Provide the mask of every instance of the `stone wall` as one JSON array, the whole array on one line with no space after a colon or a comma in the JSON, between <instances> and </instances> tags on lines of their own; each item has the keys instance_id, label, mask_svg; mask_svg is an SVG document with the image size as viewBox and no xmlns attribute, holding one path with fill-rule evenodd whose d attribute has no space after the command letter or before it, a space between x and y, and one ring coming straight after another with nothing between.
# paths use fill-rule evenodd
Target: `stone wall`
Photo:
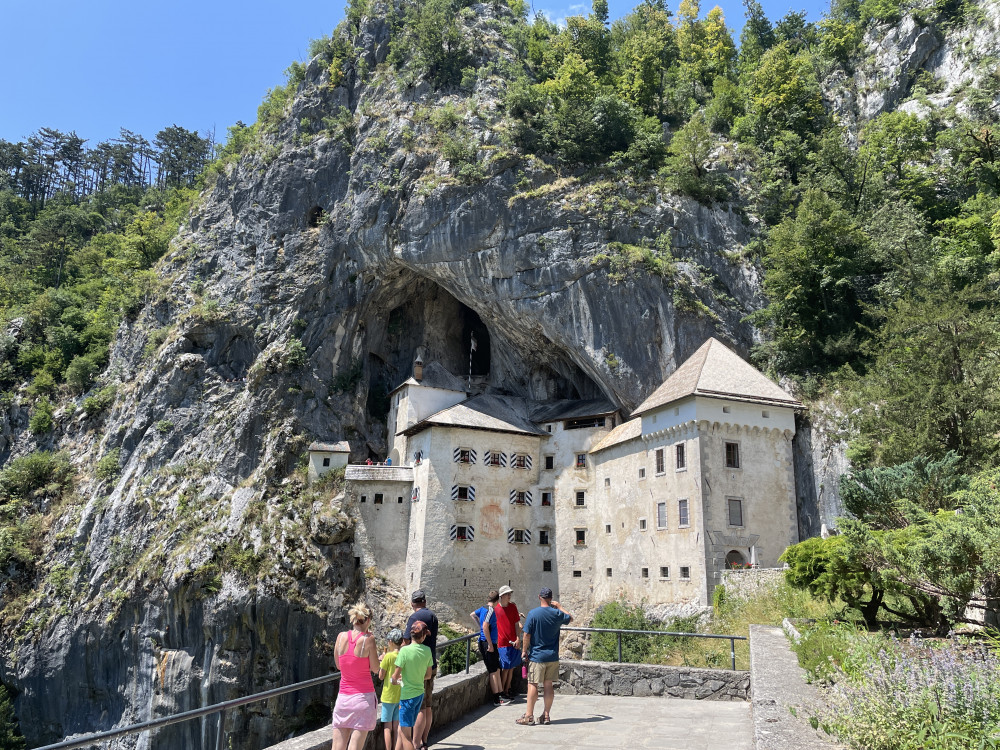
<instances>
[{"instance_id":1,"label":"stone wall","mask_svg":"<svg viewBox=\"0 0 1000 750\"><path fill-rule=\"evenodd\" d=\"M749 672L681 667L585 661L562 662L560 669L561 684L557 692L571 694L591 694L617 696L659 696L673 698L725 701L745 701L749 699L750 685Z\"/></svg>"}]
</instances>

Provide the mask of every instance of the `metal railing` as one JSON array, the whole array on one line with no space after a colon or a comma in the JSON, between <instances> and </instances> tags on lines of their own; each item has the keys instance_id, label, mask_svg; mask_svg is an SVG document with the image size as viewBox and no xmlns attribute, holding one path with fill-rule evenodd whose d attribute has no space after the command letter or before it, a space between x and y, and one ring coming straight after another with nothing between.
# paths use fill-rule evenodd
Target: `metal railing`
<instances>
[{"instance_id":1,"label":"metal railing","mask_svg":"<svg viewBox=\"0 0 1000 750\"><path fill-rule=\"evenodd\" d=\"M592 633L617 633L617 662L622 663L622 634L635 635L664 636L677 637L689 637L726 640L730 640L731 669L735 671L736 665L735 640L746 641L748 637L731 635L660 631L629 630L621 629L573 627L565 626L561 630Z\"/></svg>"},{"instance_id":2,"label":"metal railing","mask_svg":"<svg viewBox=\"0 0 1000 750\"><path fill-rule=\"evenodd\" d=\"M216 745L216 750L224 750L226 737L225 726L226 711L235 708L332 682L340 678L341 672L334 673L290 685L254 694L243 698L235 699L153 720L114 729L45 746L37 750L70 750L87 747L96 743L119 737L137 734L175 724L193 720L219 713L219 728ZM466 645L465 664L465 673L469 674L471 662L471 641L479 636L474 633L437 644L435 649L439 654L444 648L464 641Z\"/></svg>"}]
</instances>

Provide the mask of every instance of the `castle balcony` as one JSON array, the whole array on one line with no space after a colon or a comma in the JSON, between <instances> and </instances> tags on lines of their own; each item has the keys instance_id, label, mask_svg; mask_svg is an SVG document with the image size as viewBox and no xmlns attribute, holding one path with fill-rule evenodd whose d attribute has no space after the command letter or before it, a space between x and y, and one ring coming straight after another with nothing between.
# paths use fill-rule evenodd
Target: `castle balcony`
<instances>
[{"instance_id":1,"label":"castle balcony","mask_svg":"<svg viewBox=\"0 0 1000 750\"><path fill-rule=\"evenodd\" d=\"M376 464L351 464L346 467L345 479L349 481L393 482L408 483L412 484L414 480L414 470L412 466L400 466Z\"/></svg>"}]
</instances>

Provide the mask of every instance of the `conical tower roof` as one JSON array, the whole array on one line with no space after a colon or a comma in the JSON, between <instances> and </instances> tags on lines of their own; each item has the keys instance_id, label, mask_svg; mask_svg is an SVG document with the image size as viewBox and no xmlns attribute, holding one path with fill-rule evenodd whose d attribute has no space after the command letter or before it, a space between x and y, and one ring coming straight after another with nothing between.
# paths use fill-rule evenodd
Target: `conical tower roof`
<instances>
[{"instance_id":1,"label":"conical tower roof","mask_svg":"<svg viewBox=\"0 0 1000 750\"><path fill-rule=\"evenodd\" d=\"M633 414L638 415L690 396L701 396L742 401L793 408L802 408L802 403L793 397L730 349L715 338L710 338L637 408Z\"/></svg>"}]
</instances>

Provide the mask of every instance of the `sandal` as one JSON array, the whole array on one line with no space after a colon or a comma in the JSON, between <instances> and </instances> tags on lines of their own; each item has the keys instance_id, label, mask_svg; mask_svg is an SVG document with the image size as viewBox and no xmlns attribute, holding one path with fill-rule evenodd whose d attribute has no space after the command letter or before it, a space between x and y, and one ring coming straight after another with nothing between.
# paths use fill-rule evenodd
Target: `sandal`
<instances>
[{"instance_id":1,"label":"sandal","mask_svg":"<svg viewBox=\"0 0 1000 750\"><path fill-rule=\"evenodd\" d=\"M534 716L522 715L521 717L515 720L515 724L522 725L533 726L535 723Z\"/></svg>"},{"instance_id":2,"label":"sandal","mask_svg":"<svg viewBox=\"0 0 1000 750\"><path fill-rule=\"evenodd\" d=\"M545 725L549 725L551 722L549 715L547 713L543 713L540 718L540 722L538 723Z\"/></svg>"}]
</instances>

